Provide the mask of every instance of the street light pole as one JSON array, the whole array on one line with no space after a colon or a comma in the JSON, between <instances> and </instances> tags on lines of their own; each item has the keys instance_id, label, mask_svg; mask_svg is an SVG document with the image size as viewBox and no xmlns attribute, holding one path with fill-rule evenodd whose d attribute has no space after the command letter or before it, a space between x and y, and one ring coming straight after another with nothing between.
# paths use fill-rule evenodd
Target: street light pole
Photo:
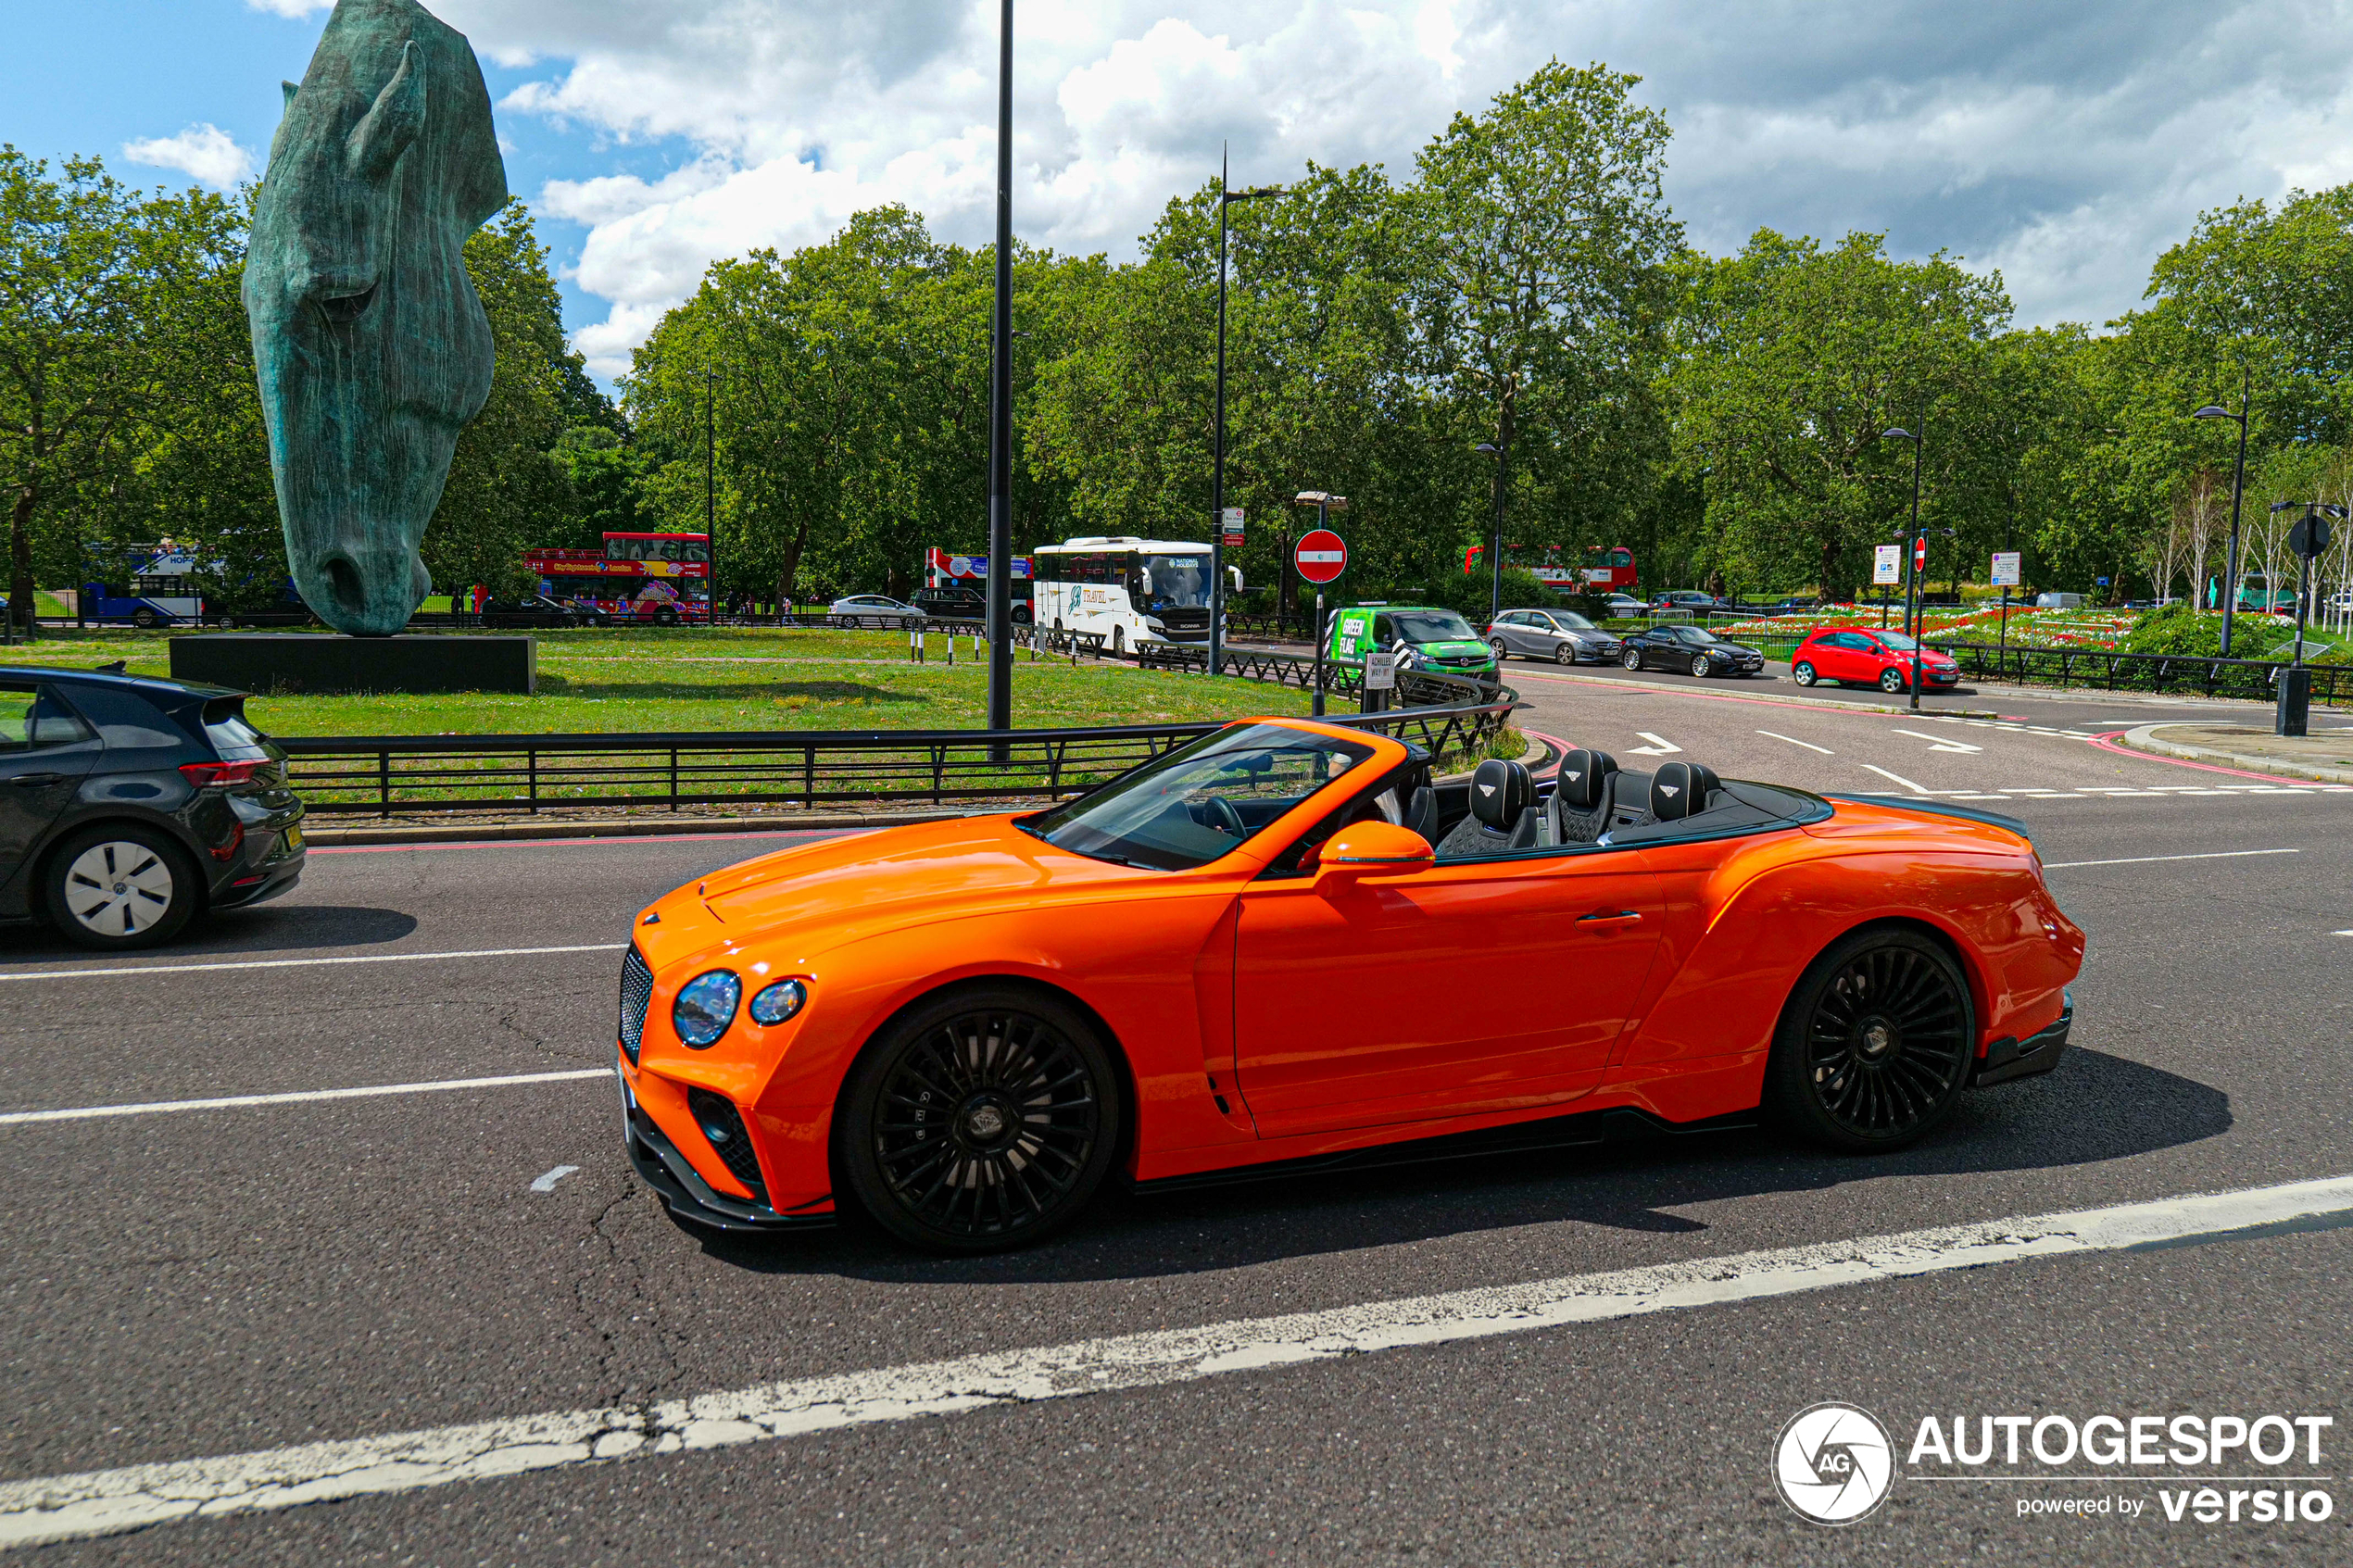
<instances>
[{"instance_id":1,"label":"street light pole","mask_svg":"<svg viewBox=\"0 0 2353 1568\"><path fill-rule=\"evenodd\" d=\"M1228 191L1228 160L1223 145L1218 190L1217 315L1214 413L1210 619L1207 673L1216 675L1223 666L1226 578L1223 558L1226 451L1225 443L1227 316L1227 208L1230 203L1282 194L1280 187L1259 187L1238 193Z\"/></svg>"},{"instance_id":2,"label":"street light pole","mask_svg":"<svg viewBox=\"0 0 2353 1568\"><path fill-rule=\"evenodd\" d=\"M995 295L992 331L988 492L989 540L985 628L989 646L986 727L999 732L1012 728L1011 560L1013 543L1011 510L1013 77L1013 0L1001 0L995 257Z\"/></svg>"},{"instance_id":3,"label":"street light pole","mask_svg":"<svg viewBox=\"0 0 2353 1568\"><path fill-rule=\"evenodd\" d=\"M2251 388L2251 366L2243 366L2242 404L2236 416L2213 404L2201 408L2192 416L2197 419L2234 419L2238 426L2237 454L2234 469L2231 533L2226 553L2226 568L2223 590L2223 625L2220 656L2231 658L2235 603L2237 596L2238 558L2241 533L2240 516L2248 432L2248 409Z\"/></svg>"},{"instance_id":4,"label":"street light pole","mask_svg":"<svg viewBox=\"0 0 2353 1568\"><path fill-rule=\"evenodd\" d=\"M716 628L719 604L715 519L715 370L708 369L702 373L706 383L706 612L708 627Z\"/></svg>"},{"instance_id":5,"label":"street light pole","mask_svg":"<svg viewBox=\"0 0 2353 1568\"><path fill-rule=\"evenodd\" d=\"M1501 445L1481 442L1473 450L1495 458L1496 466L1493 485L1493 531L1491 550L1491 602L1490 627L1500 613L1500 582L1508 461L1507 451Z\"/></svg>"},{"instance_id":6,"label":"street light pole","mask_svg":"<svg viewBox=\"0 0 2353 1568\"><path fill-rule=\"evenodd\" d=\"M1919 509L1923 437L1898 427L1883 432L1885 437L1906 439L1913 445L1915 457L1911 501L1911 520L1908 533L1906 573L1906 631L1913 643L1909 707L1916 711L1919 709L1922 671L1922 656L1916 613L1917 597L1919 588L1919 563L1924 553L1924 535L1920 528ZM1925 430L1924 413L1920 422Z\"/></svg>"}]
</instances>

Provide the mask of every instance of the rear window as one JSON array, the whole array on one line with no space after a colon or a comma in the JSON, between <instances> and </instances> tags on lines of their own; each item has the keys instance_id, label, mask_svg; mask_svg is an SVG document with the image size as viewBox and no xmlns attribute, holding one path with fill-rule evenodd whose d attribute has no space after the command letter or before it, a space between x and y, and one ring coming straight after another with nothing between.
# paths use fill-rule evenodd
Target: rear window
<instances>
[{"instance_id":1,"label":"rear window","mask_svg":"<svg viewBox=\"0 0 2353 1568\"><path fill-rule=\"evenodd\" d=\"M260 733L248 723L242 711L242 699L223 699L208 703L204 711L203 721L207 737L224 759L266 758L269 754Z\"/></svg>"}]
</instances>

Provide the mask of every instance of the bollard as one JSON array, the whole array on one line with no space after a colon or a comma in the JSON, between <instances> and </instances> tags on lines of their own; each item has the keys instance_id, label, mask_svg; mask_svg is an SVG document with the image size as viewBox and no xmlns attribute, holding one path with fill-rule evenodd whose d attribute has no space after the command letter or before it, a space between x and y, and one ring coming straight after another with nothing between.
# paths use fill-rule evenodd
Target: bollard
<instances>
[{"instance_id":1,"label":"bollard","mask_svg":"<svg viewBox=\"0 0 2353 1568\"><path fill-rule=\"evenodd\" d=\"M2274 734L2289 737L2306 736L2309 732L2310 670L2298 665L2279 671Z\"/></svg>"}]
</instances>

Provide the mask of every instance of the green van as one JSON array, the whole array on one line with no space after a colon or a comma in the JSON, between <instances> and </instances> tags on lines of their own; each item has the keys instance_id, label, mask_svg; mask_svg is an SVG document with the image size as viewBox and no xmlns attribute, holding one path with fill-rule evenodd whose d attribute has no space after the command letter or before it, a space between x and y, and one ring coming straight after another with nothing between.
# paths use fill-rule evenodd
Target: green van
<instances>
[{"instance_id":1,"label":"green van","mask_svg":"<svg viewBox=\"0 0 2353 1568\"><path fill-rule=\"evenodd\" d=\"M1378 648L1397 653L1399 670L1415 669L1458 675L1493 674L1498 667L1492 649L1457 611L1441 608L1375 604L1340 609L1333 614L1325 654L1332 662L1362 665L1366 653Z\"/></svg>"}]
</instances>

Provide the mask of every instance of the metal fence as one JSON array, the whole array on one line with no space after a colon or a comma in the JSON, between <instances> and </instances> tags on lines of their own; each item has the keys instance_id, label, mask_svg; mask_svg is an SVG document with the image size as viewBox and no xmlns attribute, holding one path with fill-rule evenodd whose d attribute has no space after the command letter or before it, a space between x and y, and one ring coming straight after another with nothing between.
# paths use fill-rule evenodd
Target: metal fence
<instances>
[{"instance_id":1,"label":"metal fence","mask_svg":"<svg viewBox=\"0 0 2353 1568\"><path fill-rule=\"evenodd\" d=\"M782 732L279 738L289 756L289 780L314 813L538 812L576 809L794 806L977 803L1015 798L1063 798L1089 789L1223 723L1195 722L1055 730ZM1438 703L1330 721L1414 740L1441 759L1482 754L1520 702L1511 689L1425 675L1409 689Z\"/></svg>"},{"instance_id":2,"label":"metal fence","mask_svg":"<svg viewBox=\"0 0 2353 1568\"><path fill-rule=\"evenodd\" d=\"M1928 645L1951 654L1960 665L1964 678L2018 684L2101 687L2112 690L2183 692L2269 701L2275 696L2279 671L2290 666L2284 661L2221 659L1930 640ZM2353 665L2309 665L2312 701L2334 706L2353 702Z\"/></svg>"}]
</instances>

